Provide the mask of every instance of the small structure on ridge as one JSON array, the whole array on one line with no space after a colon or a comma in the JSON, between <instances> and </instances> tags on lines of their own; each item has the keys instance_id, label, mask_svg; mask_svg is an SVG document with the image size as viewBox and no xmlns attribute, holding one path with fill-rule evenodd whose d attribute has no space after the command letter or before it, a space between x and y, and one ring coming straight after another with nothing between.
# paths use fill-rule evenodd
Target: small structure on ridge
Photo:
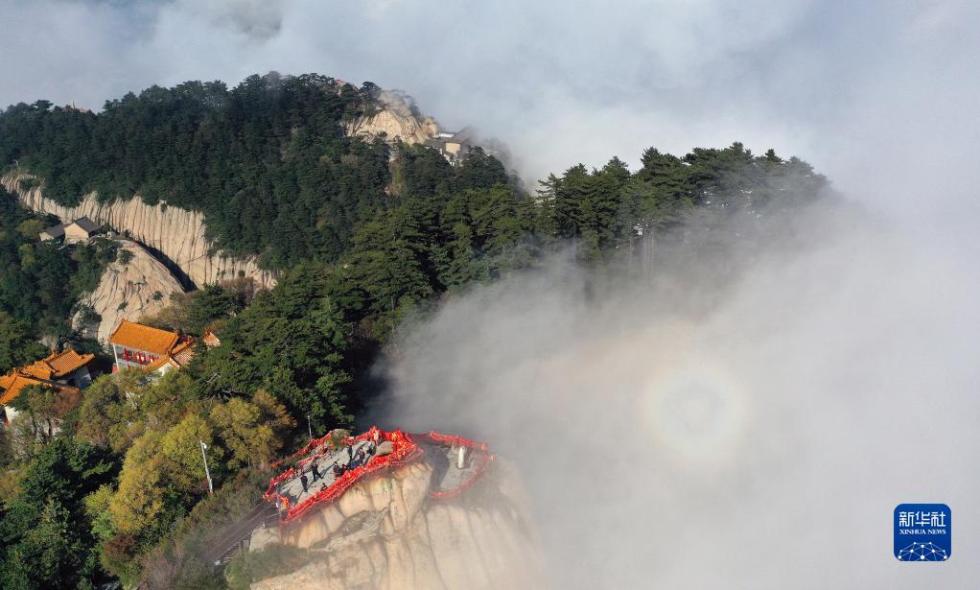
<instances>
[{"instance_id":1,"label":"small structure on ridge","mask_svg":"<svg viewBox=\"0 0 980 590\"><path fill-rule=\"evenodd\" d=\"M102 227L87 217L81 217L71 223L64 226L64 235L66 243L72 243L83 242L94 236L102 231Z\"/></svg>"},{"instance_id":2,"label":"small structure on ridge","mask_svg":"<svg viewBox=\"0 0 980 590\"><path fill-rule=\"evenodd\" d=\"M104 227L87 217L83 216L67 224L62 223L46 228L39 233L39 240L44 241L59 240L64 239L66 243L76 243L86 241L92 237L101 233Z\"/></svg>"}]
</instances>

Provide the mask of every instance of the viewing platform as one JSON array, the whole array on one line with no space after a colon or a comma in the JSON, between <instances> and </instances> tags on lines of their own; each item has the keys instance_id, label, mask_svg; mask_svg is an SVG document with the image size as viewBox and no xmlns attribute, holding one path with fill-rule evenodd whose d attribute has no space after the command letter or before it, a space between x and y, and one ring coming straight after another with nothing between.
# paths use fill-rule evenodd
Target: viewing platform
<instances>
[{"instance_id":1,"label":"viewing platform","mask_svg":"<svg viewBox=\"0 0 980 590\"><path fill-rule=\"evenodd\" d=\"M357 482L423 459L432 466L433 483L429 497L435 500L445 500L457 497L468 489L482 476L493 460L487 445L458 436L432 432L412 435L399 430L386 431L373 427L360 435L351 436L334 431L313 441L282 462L292 465L271 479L264 498L276 506L282 524L294 522L315 507L331 503L339 498Z\"/></svg>"}]
</instances>

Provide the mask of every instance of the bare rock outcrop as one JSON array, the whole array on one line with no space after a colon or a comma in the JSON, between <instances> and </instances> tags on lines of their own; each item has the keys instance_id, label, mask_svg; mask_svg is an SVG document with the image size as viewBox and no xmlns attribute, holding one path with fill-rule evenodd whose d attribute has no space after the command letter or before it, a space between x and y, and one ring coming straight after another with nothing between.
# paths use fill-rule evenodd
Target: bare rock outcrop
<instances>
[{"instance_id":1,"label":"bare rock outcrop","mask_svg":"<svg viewBox=\"0 0 980 590\"><path fill-rule=\"evenodd\" d=\"M527 520L524 497L508 466L499 462L464 495L450 501L429 500L432 468L422 461L407 465L386 476L360 482L339 499L278 533L280 543L309 550L309 562L291 573L253 582L252 590L489 590L505 588L517 590L545 588L536 541ZM253 534L252 549L269 544L270 529L260 529Z\"/></svg>"},{"instance_id":2,"label":"bare rock outcrop","mask_svg":"<svg viewBox=\"0 0 980 590\"><path fill-rule=\"evenodd\" d=\"M77 207L66 207L43 195L43 185L23 190L20 180L34 178L26 173L11 172L0 178L0 182L9 192L17 194L22 205L33 211L55 215L66 223L85 216L118 232L127 234L135 240L161 253L175 264L198 286L241 277L251 277L259 286L268 287L275 286L274 274L260 268L255 260L224 256L212 252L213 244L206 238L204 217L202 213L162 204L148 205L137 195L127 200L119 200L108 203L99 202L95 193L86 194Z\"/></svg>"},{"instance_id":3,"label":"bare rock outcrop","mask_svg":"<svg viewBox=\"0 0 980 590\"><path fill-rule=\"evenodd\" d=\"M441 129L433 118L421 114L407 95L395 91L383 90L378 101L384 106L381 110L369 117L364 117L348 124L347 135L369 139L383 136L389 141L400 140L408 144L424 143L436 137Z\"/></svg>"},{"instance_id":4,"label":"bare rock outcrop","mask_svg":"<svg viewBox=\"0 0 980 590\"><path fill-rule=\"evenodd\" d=\"M122 319L136 321L142 316L155 314L168 304L171 294L184 292L181 285L165 266L138 244L129 240L117 240L119 244L119 253L117 260L107 265L96 289L83 297L81 303L102 317L94 327L94 336L103 344L107 343L109 335ZM85 311L79 311L72 319L74 329L88 329Z\"/></svg>"}]
</instances>

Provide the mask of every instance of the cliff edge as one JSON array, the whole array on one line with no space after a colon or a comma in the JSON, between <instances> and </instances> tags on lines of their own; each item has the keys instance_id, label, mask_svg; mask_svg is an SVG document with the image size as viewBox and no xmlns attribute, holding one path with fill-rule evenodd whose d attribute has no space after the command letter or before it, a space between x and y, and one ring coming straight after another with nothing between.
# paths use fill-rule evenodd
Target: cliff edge
<instances>
[{"instance_id":1,"label":"cliff edge","mask_svg":"<svg viewBox=\"0 0 980 590\"><path fill-rule=\"evenodd\" d=\"M466 493L447 502L430 498L433 482L433 467L425 462L411 463L383 476L358 483L335 502L317 510L293 525L257 529L251 537L251 551L274 551L278 544L305 551L302 565L290 571L251 582L252 590L439 590L544 589L536 541L526 514L526 501L511 467L500 461Z\"/></svg>"},{"instance_id":2,"label":"cliff edge","mask_svg":"<svg viewBox=\"0 0 980 590\"><path fill-rule=\"evenodd\" d=\"M275 285L274 273L259 268L256 259L230 257L212 253L212 244L206 237L203 213L167 206L164 202L148 206L137 194L129 199L103 203L98 201L95 193L86 193L77 207L66 207L44 196L43 185L22 190L21 180L35 178L27 173L10 172L0 178L0 182L8 192L16 195L23 206L36 212L55 215L66 223L85 216L100 224L105 225L161 253L176 265L197 286L243 277L251 278L260 286L270 288Z\"/></svg>"},{"instance_id":3,"label":"cliff edge","mask_svg":"<svg viewBox=\"0 0 980 590\"><path fill-rule=\"evenodd\" d=\"M346 130L347 135L371 140L378 137L382 137L389 141L399 140L407 144L423 144L437 137L441 129L434 118L422 115L409 95L396 91L383 90L377 100L383 108L369 117L363 117L349 124Z\"/></svg>"},{"instance_id":4,"label":"cliff edge","mask_svg":"<svg viewBox=\"0 0 980 590\"><path fill-rule=\"evenodd\" d=\"M83 297L80 303L100 316L99 322L92 322L84 311L77 312L72 319L73 328L83 331L105 345L112 331L123 319L136 321L145 315L154 315L167 305L172 294L185 292L180 284L167 268L141 246L131 240L117 240L120 249L117 259L106 267L95 290Z\"/></svg>"}]
</instances>

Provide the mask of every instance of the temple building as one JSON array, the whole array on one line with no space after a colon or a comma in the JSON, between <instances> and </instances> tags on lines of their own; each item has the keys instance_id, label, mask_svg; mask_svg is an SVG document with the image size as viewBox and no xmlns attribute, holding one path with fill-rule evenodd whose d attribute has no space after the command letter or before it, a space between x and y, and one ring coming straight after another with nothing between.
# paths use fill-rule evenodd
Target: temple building
<instances>
[{"instance_id":1,"label":"temple building","mask_svg":"<svg viewBox=\"0 0 980 590\"><path fill-rule=\"evenodd\" d=\"M95 357L91 354L80 354L70 348L60 353L54 353L43 359L26 366L15 369L6 375L0 377L0 389L4 390L0 398L0 404L4 409L4 418L8 423L18 414L9 404L19 396L24 388L33 385L46 386L66 395L78 395L81 389L86 387L93 381L87 366Z\"/></svg>"},{"instance_id":2,"label":"temple building","mask_svg":"<svg viewBox=\"0 0 980 590\"><path fill-rule=\"evenodd\" d=\"M75 243L84 242L96 235L103 233L104 227L86 217L81 217L69 223L56 225L46 228L39 233L40 241L63 240L68 243Z\"/></svg>"},{"instance_id":3,"label":"temple building","mask_svg":"<svg viewBox=\"0 0 980 590\"><path fill-rule=\"evenodd\" d=\"M133 322L123 320L110 336L109 341L112 347L115 360L115 370L127 368L139 368L163 374L172 369L179 369L189 364L194 355L192 338L181 334Z\"/></svg>"},{"instance_id":4,"label":"temple building","mask_svg":"<svg viewBox=\"0 0 980 590\"><path fill-rule=\"evenodd\" d=\"M97 234L102 232L102 227L87 217L82 217L69 224L65 225L63 229L65 242L72 243L83 242Z\"/></svg>"},{"instance_id":5,"label":"temple building","mask_svg":"<svg viewBox=\"0 0 980 590\"><path fill-rule=\"evenodd\" d=\"M453 165L457 165L461 163L471 150L471 132L467 129L457 132L440 132L432 139L427 142L427 145L435 149Z\"/></svg>"},{"instance_id":6,"label":"temple building","mask_svg":"<svg viewBox=\"0 0 980 590\"><path fill-rule=\"evenodd\" d=\"M64 224L59 224L46 228L40 232L39 237L41 241L59 240L63 238L65 233L64 228Z\"/></svg>"}]
</instances>

